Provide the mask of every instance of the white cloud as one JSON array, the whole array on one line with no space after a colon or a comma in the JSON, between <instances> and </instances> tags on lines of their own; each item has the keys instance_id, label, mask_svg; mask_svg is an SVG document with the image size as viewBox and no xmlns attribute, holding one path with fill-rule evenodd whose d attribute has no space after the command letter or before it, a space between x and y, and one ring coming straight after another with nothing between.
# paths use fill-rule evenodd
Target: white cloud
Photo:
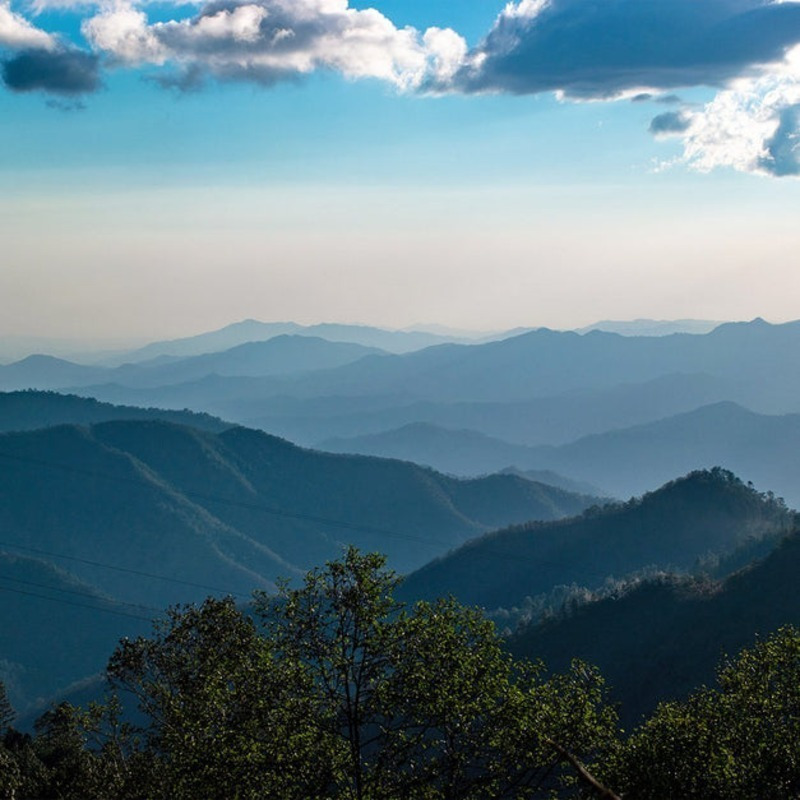
<instances>
[{"instance_id":1,"label":"white cloud","mask_svg":"<svg viewBox=\"0 0 800 800\"><path fill-rule=\"evenodd\" d=\"M152 63L163 64L169 54L149 28L145 12L123 7L109 10L83 22L82 31L94 48L112 54L117 61L127 64Z\"/></svg>"},{"instance_id":2,"label":"white cloud","mask_svg":"<svg viewBox=\"0 0 800 800\"><path fill-rule=\"evenodd\" d=\"M14 50L31 49L52 49L57 45L53 36L46 32L37 28L22 16L12 11L9 2L0 0L0 47Z\"/></svg>"},{"instance_id":3,"label":"white cloud","mask_svg":"<svg viewBox=\"0 0 800 800\"><path fill-rule=\"evenodd\" d=\"M682 111L688 121L686 129L681 135L684 150L682 161L695 170L707 172L724 166L738 171L775 176L800 175L800 48L796 48L790 55L785 66L776 73L758 78L741 79L727 89L721 91L700 110Z\"/></svg>"},{"instance_id":4,"label":"white cloud","mask_svg":"<svg viewBox=\"0 0 800 800\"><path fill-rule=\"evenodd\" d=\"M430 28L425 33L423 37L424 45L430 56L431 62L431 72L435 82L445 82L450 81L459 68L463 65L468 50L466 42L462 37L450 29Z\"/></svg>"},{"instance_id":5,"label":"white cloud","mask_svg":"<svg viewBox=\"0 0 800 800\"><path fill-rule=\"evenodd\" d=\"M430 73L447 80L456 70L467 49L465 41L452 30L430 29L423 35L411 27L398 28L376 9L357 10L349 7L347 0L261 0L251 3L214 3L204 7L194 18L149 24L143 11L128 7L117 7L106 10L85 21L82 30L93 47L121 63L137 65L171 63L187 72L204 72L220 78L251 80L267 84L320 70L333 70L349 78L379 78L405 90L419 87Z\"/></svg>"}]
</instances>

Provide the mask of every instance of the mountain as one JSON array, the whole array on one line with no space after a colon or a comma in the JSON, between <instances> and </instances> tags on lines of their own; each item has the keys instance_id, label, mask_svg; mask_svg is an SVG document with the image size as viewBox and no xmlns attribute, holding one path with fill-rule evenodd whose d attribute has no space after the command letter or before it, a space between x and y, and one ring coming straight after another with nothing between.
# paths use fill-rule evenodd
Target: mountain
<instances>
[{"instance_id":1,"label":"mountain","mask_svg":"<svg viewBox=\"0 0 800 800\"><path fill-rule=\"evenodd\" d=\"M460 475L474 475L497 471L510 465L525 464L529 456L529 448L496 439L474 431L466 430L452 430L425 423L412 423L398 429L382 433L348 438L336 438L324 440L316 445L319 449L331 452L360 454L403 459L429 466L444 472Z\"/></svg>"},{"instance_id":2,"label":"mountain","mask_svg":"<svg viewBox=\"0 0 800 800\"><path fill-rule=\"evenodd\" d=\"M502 441L472 430L452 430L425 423L412 423L398 429L382 433L358 437L326 439L316 444L317 449L330 452L367 455L411 461L450 474L462 476L473 476L496 472L519 475L533 481L558 487L569 491L598 496L604 493L596 486L587 482L577 481L551 470L525 469L529 462L536 463L539 459L539 449Z\"/></svg>"},{"instance_id":3,"label":"mountain","mask_svg":"<svg viewBox=\"0 0 800 800\"><path fill-rule=\"evenodd\" d=\"M32 357L0 368L0 385L8 389L37 388L51 389L57 384L74 388L100 383L110 383L127 387L161 387L199 379L212 375L255 377L292 375L311 371L333 369L355 361L365 356L381 354L385 351L356 344L331 342L317 337L281 335L266 341L246 343L221 352L185 358L168 357L164 356L136 364L129 363L113 368L99 366L89 367L43 356Z\"/></svg>"},{"instance_id":4,"label":"mountain","mask_svg":"<svg viewBox=\"0 0 800 800\"><path fill-rule=\"evenodd\" d=\"M351 343L333 342L317 337L298 335L280 335L265 341L253 341L219 352L183 358L159 358L134 365L126 365L119 367L107 376L108 380L130 386L156 387L176 384L199 379L209 375L255 377L291 375L318 370L334 369L369 355L379 355L385 352L375 348Z\"/></svg>"},{"instance_id":5,"label":"mountain","mask_svg":"<svg viewBox=\"0 0 800 800\"><path fill-rule=\"evenodd\" d=\"M100 402L94 399L46 391L26 390L0 394L0 432L34 430L34 429L66 424L87 425L102 422L125 419L130 420L157 419L219 433L231 426L219 419L206 414L190 412L116 405Z\"/></svg>"},{"instance_id":6,"label":"mountain","mask_svg":"<svg viewBox=\"0 0 800 800\"><path fill-rule=\"evenodd\" d=\"M0 338L0 364L18 361L30 355L44 353L80 363L94 364L117 356L124 351L141 345L141 341L132 338L90 339L16 335L5 335Z\"/></svg>"},{"instance_id":7,"label":"mountain","mask_svg":"<svg viewBox=\"0 0 800 800\"><path fill-rule=\"evenodd\" d=\"M744 542L788 530L795 519L779 501L755 491L723 469L696 471L636 500L589 509L576 517L553 522L528 523L481 536L407 576L402 591L405 598L428 599L451 593L462 602L490 609L515 606L527 597L549 592L556 586L574 584L591 588L599 587L610 577L618 578L646 568L689 570L710 553L726 554Z\"/></svg>"},{"instance_id":8,"label":"mountain","mask_svg":"<svg viewBox=\"0 0 800 800\"><path fill-rule=\"evenodd\" d=\"M732 400L764 413L783 413L798 409L800 375L794 356L800 346L800 322L774 326L757 319L750 323L724 324L705 335L679 334L661 337L628 337L596 331L584 335L542 329L499 341L469 345L445 344L402 355L368 356L340 367L293 376L278 376L248 380L235 378L198 381L146 391L129 392L119 386L90 385L83 392L107 401L174 407L190 407L232 419L266 426L270 402L289 397L294 404L331 398L380 400L376 412L419 404L517 404L516 418L525 419L524 403L548 397L541 416L527 414L529 430L520 438L494 426L488 430L473 421L445 421L440 417L397 418L405 412L368 429L322 431L309 440L379 431L416 421L473 429L509 440L540 444L608 429L599 426L612 419L615 425L645 422L719 400ZM599 424L578 422L592 417L591 393L602 393ZM637 415L630 420L612 406L614 394ZM548 439L533 439L533 432L549 430L547 408L551 411L555 433ZM674 384L677 400L671 399Z\"/></svg>"},{"instance_id":9,"label":"mountain","mask_svg":"<svg viewBox=\"0 0 800 800\"><path fill-rule=\"evenodd\" d=\"M0 367L0 390L14 390L30 388L45 389L55 389L65 386L87 384L97 381L105 372L93 366L85 366L47 355L31 355L19 361Z\"/></svg>"},{"instance_id":10,"label":"mountain","mask_svg":"<svg viewBox=\"0 0 800 800\"><path fill-rule=\"evenodd\" d=\"M115 599L158 607L202 596L214 587L246 596L255 587L271 588L270 578L290 567L266 547L216 517L172 487L142 461L102 440L102 435L120 427L138 432L143 440L160 434L166 444L168 431L183 431L185 440L203 441L212 434L159 422L111 422L87 428L63 426L22 433L0 434L0 548L35 556L58 554L58 564ZM93 562L120 567L110 570ZM168 580L147 577L152 573Z\"/></svg>"},{"instance_id":11,"label":"mountain","mask_svg":"<svg viewBox=\"0 0 800 800\"><path fill-rule=\"evenodd\" d=\"M117 358L117 363L124 361L135 363L166 355L184 357L222 351L248 342L261 341L283 335L309 336L322 338L332 342L352 343L396 353L408 352L444 342L462 340L459 336L415 330L395 331L367 326L324 323L306 326L292 322L274 322L268 323L248 319L217 330L189 337L152 343Z\"/></svg>"},{"instance_id":12,"label":"mountain","mask_svg":"<svg viewBox=\"0 0 800 800\"><path fill-rule=\"evenodd\" d=\"M537 455L526 462L531 467L556 470L571 477L600 485L606 492L618 496L631 496L658 485L671 476L695 468L720 464L762 487L770 487L794 506L800 505L800 413L775 416L758 414L726 401L647 424L591 436L557 448L536 448Z\"/></svg>"},{"instance_id":13,"label":"mountain","mask_svg":"<svg viewBox=\"0 0 800 800\"><path fill-rule=\"evenodd\" d=\"M533 481L558 487L569 491L598 496L603 493L597 487L585 482L575 481L551 470L525 470L526 463L537 458L537 449L502 441L472 430L452 430L425 423L412 423L396 430L358 437L328 439L316 444L317 449L331 452L356 454L403 459L434 468L439 471L460 476L472 476L496 472L519 475Z\"/></svg>"},{"instance_id":14,"label":"mountain","mask_svg":"<svg viewBox=\"0 0 800 800\"><path fill-rule=\"evenodd\" d=\"M406 572L484 530L528 519L551 519L584 509L593 499L536 484L515 476L495 476L463 482L405 462L317 453L256 431L236 427L217 434L154 420L109 422L88 427L68 426L0 435L0 547L13 545L70 556L69 571L120 600L159 605L204 595L209 586L244 594L281 576L293 576L338 554L341 542L352 542L366 550L386 551L394 568ZM169 576L173 582L151 581L135 574L114 573L76 558Z\"/></svg>"},{"instance_id":15,"label":"mountain","mask_svg":"<svg viewBox=\"0 0 800 800\"><path fill-rule=\"evenodd\" d=\"M567 491L582 494L596 496L608 501L612 498L604 498L601 491L597 486L584 482L573 480L550 470L524 470L514 467L508 467L498 471L502 474L510 474L517 475L532 481L563 489Z\"/></svg>"},{"instance_id":16,"label":"mountain","mask_svg":"<svg viewBox=\"0 0 800 800\"><path fill-rule=\"evenodd\" d=\"M622 321L618 320L604 320L575 330L579 333L585 333L595 330L614 333L627 336L663 336L678 333L685 333L702 334L707 333L724 323L717 321L689 319L673 320L658 320L641 318L639 319Z\"/></svg>"},{"instance_id":17,"label":"mountain","mask_svg":"<svg viewBox=\"0 0 800 800\"><path fill-rule=\"evenodd\" d=\"M620 595L576 607L569 615L523 631L508 642L514 655L541 658L554 670L564 669L576 656L598 666L612 688L612 699L620 701L623 721L629 725L636 723L661 700L684 698L696 687L713 683L716 666L723 655L732 655L785 624L800 625L800 595L797 591L797 576L800 572L800 532L795 532L763 560L720 582L705 579L669 578L641 583Z\"/></svg>"},{"instance_id":18,"label":"mountain","mask_svg":"<svg viewBox=\"0 0 800 800\"><path fill-rule=\"evenodd\" d=\"M333 438L346 438L381 433L415 423L423 423L451 429L466 429L521 445L564 444L586 435L652 421L734 397L748 397L734 382L703 375L670 374L639 384L623 384L606 389L577 391L513 402L447 402L417 401L395 394L361 397L333 396L327 395L317 398L291 398L287 396L239 395L218 404L215 411L252 427L257 427L307 445Z\"/></svg>"},{"instance_id":19,"label":"mountain","mask_svg":"<svg viewBox=\"0 0 800 800\"><path fill-rule=\"evenodd\" d=\"M749 385L757 381L778 382L786 391L800 387L800 373L793 363L800 343L800 322L771 325L759 319L749 323L727 323L704 335L679 334L663 337L628 337L596 331L583 335L541 329L518 336L478 345L444 344L400 356L366 358L333 371L299 378L291 385L296 396L384 394L394 393L435 401L514 401L584 389L610 388L621 383L642 383L671 373L705 374Z\"/></svg>"}]
</instances>

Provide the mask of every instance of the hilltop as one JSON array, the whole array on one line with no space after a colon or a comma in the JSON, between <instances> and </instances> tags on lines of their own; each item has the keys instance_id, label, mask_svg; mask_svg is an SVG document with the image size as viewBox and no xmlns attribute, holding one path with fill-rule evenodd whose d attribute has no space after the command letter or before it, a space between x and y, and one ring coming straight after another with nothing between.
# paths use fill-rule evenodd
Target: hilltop
<instances>
[{"instance_id":1,"label":"hilltop","mask_svg":"<svg viewBox=\"0 0 800 800\"><path fill-rule=\"evenodd\" d=\"M723 469L697 471L632 501L591 508L578 516L554 522L535 522L500 530L475 539L407 576L402 591L404 597L429 599L450 592L463 603L491 609L514 606L527 597L549 592L558 585L601 586L609 578L618 578L649 567L686 571L696 566L698 560L711 553L726 554L754 538L773 537L789 530L795 518L780 501L756 491Z\"/></svg>"}]
</instances>

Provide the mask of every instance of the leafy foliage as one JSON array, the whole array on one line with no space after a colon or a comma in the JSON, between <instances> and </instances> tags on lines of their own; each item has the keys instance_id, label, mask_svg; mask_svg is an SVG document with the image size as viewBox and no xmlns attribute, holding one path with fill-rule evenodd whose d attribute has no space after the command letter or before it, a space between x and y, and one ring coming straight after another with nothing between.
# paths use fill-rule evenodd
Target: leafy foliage
<instances>
[{"instance_id":1,"label":"leafy foliage","mask_svg":"<svg viewBox=\"0 0 800 800\"><path fill-rule=\"evenodd\" d=\"M385 558L349 549L342 559L309 573L302 589L284 588L278 597L259 596L256 606L263 632L229 600L208 600L200 607L174 608L151 637L122 643L110 661L109 673L116 688L132 690L146 719L140 744L151 760L147 796L179 798L222 797L257 798L427 799L542 796L574 781L572 769L558 766L563 759L553 743L587 762L609 747L614 738L615 715L603 702L603 683L596 672L577 663L569 673L546 680L541 665L513 664L492 626L480 613L446 600L405 610L392 597L398 579L385 568Z\"/></svg>"},{"instance_id":2,"label":"leafy foliage","mask_svg":"<svg viewBox=\"0 0 800 800\"><path fill-rule=\"evenodd\" d=\"M353 798L427 797L432 798L527 797L558 784L560 776L550 739L558 739L577 752L590 756L613 736L614 714L602 705L602 682L596 672L577 666L567 675L545 682L540 665L512 664L492 626L478 611L462 607L450 599L404 609L391 597L398 578L386 570L383 556L360 554L351 548L342 560L310 573L302 590L285 590L278 602L262 598L261 609L280 654L305 664L312 675L319 719L327 721L329 740L339 743L340 769L335 781L335 796Z\"/></svg>"},{"instance_id":3,"label":"leafy foliage","mask_svg":"<svg viewBox=\"0 0 800 800\"><path fill-rule=\"evenodd\" d=\"M607 771L608 775L628 796L649 800L752 800L783 800L800 796L800 629L785 627L769 638L744 651L735 659L724 662L718 674L719 689L700 689L684 703L666 703L623 745Z\"/></svg>"}]
</instances>

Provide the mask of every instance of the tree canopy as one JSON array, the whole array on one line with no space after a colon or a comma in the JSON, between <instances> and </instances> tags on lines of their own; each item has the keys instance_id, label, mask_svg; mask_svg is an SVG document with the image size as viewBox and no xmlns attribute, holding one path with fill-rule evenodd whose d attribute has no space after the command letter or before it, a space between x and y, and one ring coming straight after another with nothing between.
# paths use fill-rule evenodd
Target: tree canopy
<instances>
[{"instance_id":1,"label":"tree canopy","mask_svg":"<svg viewBox=\"0 0 800 800\"><path fill-rule=\"evenodd\" d=\"M609 780L627 796L649 800L778 800L800 797L800 630L786 626L772 636L741 652L736 658L724 660L718 672L718 688L700 688L684 702L663 703L649 719L623 744L604 770Z\"/></svg>"},{"instance_id":2,"label":"tree canopy","mask_svg":"<svg viewBox=\"0 0 800 800\"><path fill-rule=\"evenodd\" d=\"M464 800L570 797L723 800L799 798L800 787L800 631L787 627L720 666L718 688L702 688L684 702L665 703L629 737L622 737L597 670L578 661L562 674L549 674L541 663L513 660L485 616L450 599L406 607L393 598L398 581L381 556L350 549L339 559L309 573L299 589L284 585L276 596L257 595L254 605L243 610L229 597L171 609L154 627L151 636L122 641L108 663L110 698L85 710L63 703L43 714L32 736L11 728L12 712L0 682L0 799L53 798L60 800L250 798L345 800Z\"/></svg>"},{"instance_id":3,"label":"tree canopy","mask_svg":"<svg viewBox=\"0 0 800 800\"><path fill-rule=\"evenodd\" d=\"M492 626L479 612L446 600L405 608L392 597L398 581L381 556L349 549L342 559L309 573L301 589L283 588L277 596L258 595L253 615L244 614L231 600L208 600L199 607L174 608L149 637L123 642L112 657L108 671L114 688L132 692L145 719L140 745L155 765L149 790L154 797L229 797L234 786L237 798L341 798L345 800L535 797L574 783L576 773L554 743L576 758L590 761L614 741L615 715L603 702L603 682L594 670L578 663L568 674L546 678L541 664L514 664Z\"/></svg>"}]
</instances>

